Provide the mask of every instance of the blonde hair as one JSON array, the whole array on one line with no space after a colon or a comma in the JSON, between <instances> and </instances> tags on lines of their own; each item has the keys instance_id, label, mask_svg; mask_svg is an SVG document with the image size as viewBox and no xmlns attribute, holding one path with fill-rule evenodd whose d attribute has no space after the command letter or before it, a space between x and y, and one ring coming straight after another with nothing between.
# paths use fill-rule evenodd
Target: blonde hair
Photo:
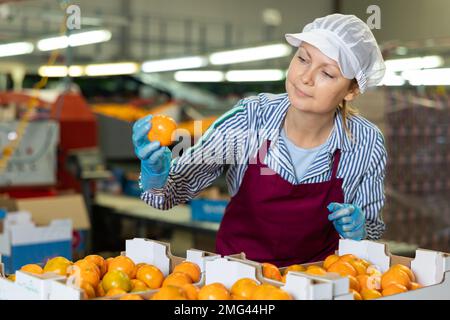
<instances>
[{"instance_id":1,"label":"blonde hair","mask_svg":"<svg viewBox=\"0 0 450 320\"><path fill-rule=\"evenodd\" d=\"M357 108L346 103L348 102L344 99L340 105L339 103L338 110L340 110L343 122L344 129L348 138L353 141L353 138L349 129L347 125L347 121L350 117L355 116L359 114L359 112ZM350 84L349 89L353 89L358 86L356 79L353 79Z\"/></svg>"}]
</instances>

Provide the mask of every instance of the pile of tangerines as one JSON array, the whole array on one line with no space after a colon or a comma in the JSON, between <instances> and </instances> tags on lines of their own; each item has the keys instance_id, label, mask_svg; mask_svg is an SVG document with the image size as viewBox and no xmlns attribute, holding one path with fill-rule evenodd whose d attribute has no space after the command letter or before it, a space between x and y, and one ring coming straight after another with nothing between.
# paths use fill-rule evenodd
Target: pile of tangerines
<instances>
[{"instance_id":1,"label":"pile of tangerines","mask_svg":"<svg viewBox=\"0 0 450 320\"><path fill-rule=\"evenodd\" d=\"M278 286L267 283L261 284L254 279L244 278L237 280L229 289L220 283L213 283L200 287L201 271L198 265L192 262L185 261L175 266L172 272L165 277L161 270L154 265L143 263L136 264L129 257L119 256L106 259L98 255L90 255L74 263L63 257L56 257L49 260L43 268L37 264L30 264L23 266L20 270L34 274L53 273L70 278L84 293L84 298L89 299L105 297L114 297L123 300L144 300L143 296L147 296L152 300L292 300L291 295ZM421 287L416 281L414 273L406 266L399 264L393 265L384 274L376 266L351 254L341 256L331 255L326 258L323 263L306 266L296 264L280 269L271 263L262 263L262 272L264 277L280 282L286 283L286 276L289 271L301 272L317 276L323 276L329 273L336 273L349 279L350 292L352 292L355 300L369 300L417 289ZM150 295L142 295L136 294L152 290L156 291ZM14 275L10 275L8 279L15 281Z\"/></svg>"},{"instance_id":2,"label":"pile of tangerines","mask_svg":"<svg viewBox=\"0 0 450 320\"><path fill-rule=\"evenodd\" d=\"M289 271L303 272L309 274L319 276L323 276L329 273L337 273L342 276L349 278L350 291L352 292L355 300L368 300L401 293L420 288L422 286L416 282L415 276L411 269L406 266L399 264L392 265L385 273L381 272L378 267L363 259L358 258L350 253L342 256L334 255L328 256L321 265L310 265L306 267L301 265L291 265L281 271L274 264L266 263L262 263L263 276L270 279L282 282L286 282L286 276Z\"/></svg>"},{"instance_id":3,"label":"pile of tangerines","mask_svg":"<svg viewBox=\"0 0 450 320\"><path fill-rule=\"evenodd\" d=\"M24 266L19 270L35 274L40 274L52 272L60 275L73 278L75 284L83 290L85 299L122 295L121 299L142 299L142 297L136 293L172 286L182 289L189 297L196 295L198 288L193 284L200 280L201 274L200 268L194 263L186 261L181 263L175 267L172 273L165 277L159 268L153 265L144 263L135 264L129 257L123 256L113 257L106 259L98 255L89 255L83 259L79 260L74 263L63 257L56 257L51 259L45 264L44 268L36 264L29 264Z\"/></svg>"},{"instance_id":4,"label":"pile of tangerines","mask_svg":"<svg viewBox=\"0 0 450 320\"><path fill-rule=\"evenodd\" d=\"M23 266L20 270L34 274L53 273L63 276L72 277L76 285L83 290L85 299L117 296L121 300L144 300L143 296L136 293L159 289L149 298L153 300L243 300L288 300L292 299L288 293L274 285L266 284L260 284L253 279L243 278L236 281L229 291L222 283L211 283L200 288L198 284L201 278L201 271L198 265L192 262L185 261L175 266L172 272L166 278L160 270L154 265L143 263L135 264L129 257L121 256L105 259L98 255L90 255L74 263L63 257L56 257L49 260L43 268L37 264L30 264ZM9 276L10 280L14 280L14 276Z\"/></svg>"}]
</instances>

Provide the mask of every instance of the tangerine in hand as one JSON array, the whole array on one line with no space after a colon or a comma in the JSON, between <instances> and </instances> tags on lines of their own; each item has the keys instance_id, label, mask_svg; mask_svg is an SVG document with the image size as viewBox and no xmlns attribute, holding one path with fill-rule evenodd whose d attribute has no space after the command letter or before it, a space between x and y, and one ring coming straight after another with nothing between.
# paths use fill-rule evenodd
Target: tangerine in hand
<instances>
[{"instance_id":1,"label":"tangerine in hand","mask_svg":"<svg viewBox=\"0 0 450 320\"><path fill-rule=\"evenodd\" d=\"M170 117L165 115L157 115L151 118L151 128L148 134L148 138L151 142L155 141L159 141L161 146L170 146L172 143L172 133L176 130L177 126L176 122Z\"/></svg>"}]
</instances>

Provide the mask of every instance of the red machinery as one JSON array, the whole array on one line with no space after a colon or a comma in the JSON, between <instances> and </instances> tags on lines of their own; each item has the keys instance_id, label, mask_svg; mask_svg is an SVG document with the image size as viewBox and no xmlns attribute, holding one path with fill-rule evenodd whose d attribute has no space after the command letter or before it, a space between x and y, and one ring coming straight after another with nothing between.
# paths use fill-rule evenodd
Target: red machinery
<instances>
[{"instance_id":1,"label":"red machinery","mask_svg":"<svg viewBox=\"0 0 450 320\"><path fill-rule=\"evenodd\" d=\"M26 186L17 185L5 187L0 187L0 193L6 193L15 198L19 198L40 196L53 195L62 190L74 190L77 192L81 192L81 183L74 174L67 169L66 163L69 153L75 150L97 147L98 140L97 135L97 122L95 117L85 100L80 94L72 92L64 92L59 95L54 102L50 103L41 99L37 99L37 105L41 108L49 110L49 120L55 120L59 125L59 142L57 150L57 164L56 185ZM23 93L0 92L0 105L8 105L13 104L21 106L25 106L29 103L33 96Z\"/></svg>"}]
</instances>

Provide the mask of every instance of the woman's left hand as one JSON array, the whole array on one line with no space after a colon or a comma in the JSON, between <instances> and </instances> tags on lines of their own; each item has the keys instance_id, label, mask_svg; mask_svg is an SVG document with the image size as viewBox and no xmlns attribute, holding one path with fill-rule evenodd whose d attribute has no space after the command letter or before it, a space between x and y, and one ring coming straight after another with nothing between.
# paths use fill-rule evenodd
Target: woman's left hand
<instances>
[{"instance_id":1,"label":"woman's left hand","mask_svg":"<svg viewBox=\"0 0 450 320\"><path fill-rule=\"evenodd\" d=\"M355 240L360 240L364 239L366 235L365 224L365 215L361 208L355 205L351 204L343 204L334 202L329 204L327 208L331 213L328 217L329 220L333 222L333 224L340 235L345 238Z\"/></svg>"}]
</instances>

